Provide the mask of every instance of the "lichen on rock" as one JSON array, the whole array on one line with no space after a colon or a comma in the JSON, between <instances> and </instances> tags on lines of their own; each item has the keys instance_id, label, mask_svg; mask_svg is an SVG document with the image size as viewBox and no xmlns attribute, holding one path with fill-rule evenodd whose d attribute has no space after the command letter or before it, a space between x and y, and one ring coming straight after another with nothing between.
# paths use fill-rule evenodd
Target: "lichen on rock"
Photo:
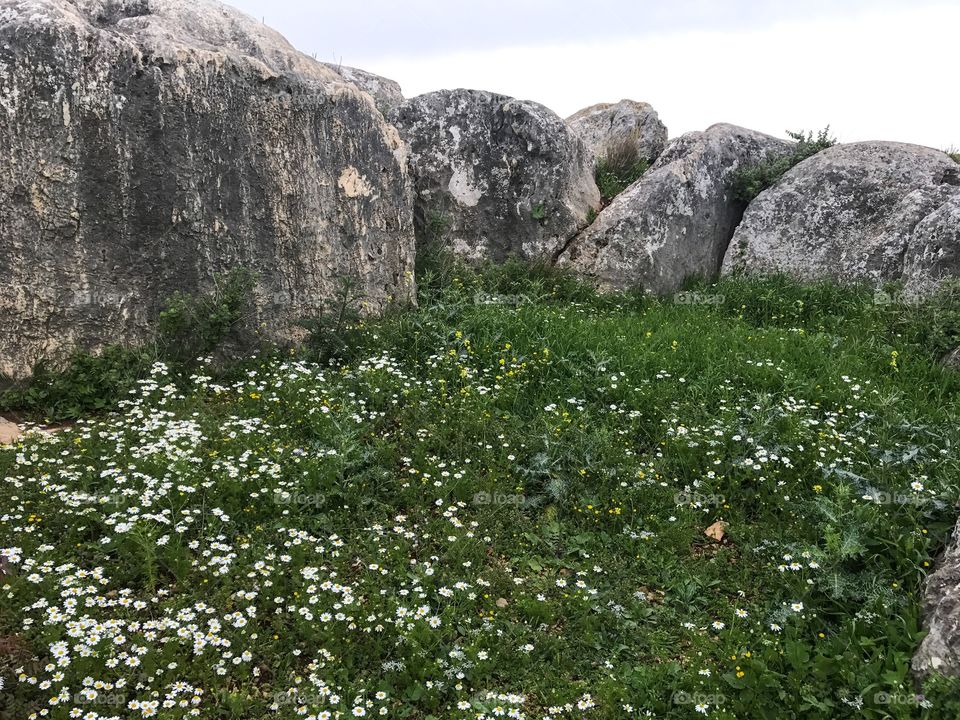
<instances>
[{"instance_id":1,"label":"lichen on rock","mask_svg":"<svg viewBox=\"0 0 960 720\"><path fill-rule=\"evenodd\" d=\"M580 234L560 256L559 265L568 267L605 290L640 288L655 294L667 294L679 290L687 280L694 278L712 278L718 274L725 251L743 212L743 206L733 195L731 186L734 172L739 168L789 152L791 143L761 133L727 124L717 124L702 132L688 133L672 141L653 167L613 200L590 227Z\"/></svg>"},{"instance_id":2,"label":"lichen on rock","mask_svg":"<svg viewBox=\"0 0 960 720\"><path fill-rule=\"evenodd\" d=\"M299 317L316 313L347 277L354 281L370 312L412 296L413 244L412 193L403 144L367 95L321 64L293 49L278 33L238 11L211 0L1 0L0 5L0 151L7 160L0 170L0 309L6 339L0 348L0 372L22 376L36 359L143 337L170 294L208 289L215 275L241 266L257 273L256 322L266 337L285 338Z\"/></svg>"},{"instance_id":3,"label":"lichen on rock","mask_svg":"<svg viewBox=\"0 0 960 720\"><path fill-rule=\"evenodd\" d=\"M778 183L757 197L749 206L724 258L724 273L784 273L805 281L826 279L876 284L902 280L905 293L919 297L934 291L945 278L958 275L960 265L960 166L943 152L921 146L888 142L864 142L833 146L796 165Z\"/></svg>"},{"instance_id":4,"label":"lichen on rock","mask_svg":"<svg viewBox=\"0 0 960 720\"><path fill-rule=\"evenodd\" d=\"M600 198L593 175L593 161L582 142L552 111L538 104L488 92L472 90L444 90L410 99L389 115L409 147L417 194L418 238L422 243L435 239L464 259L501 261L511 256L532 260L550 260L586 222L591 211L599 208Z\"/></svg>"}]
</instances>

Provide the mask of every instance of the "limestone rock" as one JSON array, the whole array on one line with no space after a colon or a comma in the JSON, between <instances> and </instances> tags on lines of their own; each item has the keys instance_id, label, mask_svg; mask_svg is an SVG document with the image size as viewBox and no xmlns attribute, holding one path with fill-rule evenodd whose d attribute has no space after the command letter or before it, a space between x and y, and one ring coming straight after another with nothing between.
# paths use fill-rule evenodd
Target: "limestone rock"
<instances>
[{"instance_id":1,"label":"limestone rock","mask_svg":"<svg viewBox=\"0 0 960 720\"><path fill-rule=\"evenodd\" d=\"M960 676L960 523L958 523L947 550L941 560L938 569L927 578L923 608L924 626L928 631L912 661L912 669L916 675L923 676L932 672L949 676Z\"/></svg>"},{"instance_id":2,"label":"limestone rock","mask_svg":"<svg viewBox=\"0 0 960 720\"><path fill-rule=\"evenodd\" d=\"M688 133L673 141L650 170L615 199L560 257L559 263L594 281L604 290L640 287L655 294L667 294L679 290L687 279L694 277L712 278L719 272L724 253L745 208L731 193L732 176L737 169L790 151L791 143L761 133L727 124L717 124L702 132Z\"/></svg>"},{"instance_id":3,"label":"limestone rock","mask_svg":"<svg viewBox=\"0 0 960 720\"><path fill-rule=\"evenodd\" d=\"M773 273L783 272L804 280L830 279L874 283L902 280L907 295L926 295L946 277L960 273L960 166L944 153L920 146L886 142L864 142L831 147L795 166L777 184L757 197L747 210L725 257L723 272Z\"/></svg>"},{"instance_id":4,"label":"limestone rock","mask_svg":"<svg viewBox=\"0 0 960 720\"><path fill-rule=\"evenodd\" d=\"M267 337L287 338L295 321L333 298L342 280L351 278L372 312L394 299L410 299L413 262L412 193L403 143L369 98L321 64L294 50L281 36L250 17L211 0L0 0L0 239L0 320L6 340L0 345L0 372L23 376L36 358L142 338L171 293L209 289L214 275L241 266L258 273L256 320Z\"/></svg>"},{"instance_id":5,"label":"limestone rock","mask_svg":"<svg viewBox=\"0 0 960 720\"><path fill-rule=\"evenodd\" d=\"M510 256L551 259L587 221L589 210L599 208L600 198L593 175L593 163L585 147L559 117L541 105L487 92L463 89L434 92L408 100L389 116L409 146L417 196L418 241L439 240L457 254L468 259L501 261Z\"/></svg>"},{"instance_id":6,"label":"limestone rock","mask_svg":"<svg viewBox=\"0 0 960 720\"><path fill-rule=\"evenodd\" d=\"M952 370L960 371L960 347L958 347L945 354L940 360L941 365Z\"/></svg>"},{"instance_id":7,"label":"limestone rock","mask_svg":"<svg viewBox=\"0 0 960 720\"><path fill-rule=\"evenodd\" d=\"M18 441L22 434L19 427L15 424L1 417L0 418L0 445L10 445L14 444Z\"/></svg>"},{"instance_id":8,"label":"limestone rock","mask_svg":"<svg viewBox=\"0 0 960 720\"><path fill-rule=\"evenodd\" d=\"M667 129L652 106L647 103L624 99L617 103L603 103L584 108L568 118L566 122L584 141L589 149L598 160L605 157L609 149L625 143L634 145L639 157L653 163L666 147L668 139Z\"/></svg>"},{"instance_id":9,"label":"limestone rock","mask_svg":"<svg viewBox=\"0 0 960 720\"><path fill-rule=\"evenodd\" d=\"M361 69L328 63L325 65L346 80L372 96L378 109L386 115L405 101L400 84L395 81Z\"/></svg>"}]
</instances>

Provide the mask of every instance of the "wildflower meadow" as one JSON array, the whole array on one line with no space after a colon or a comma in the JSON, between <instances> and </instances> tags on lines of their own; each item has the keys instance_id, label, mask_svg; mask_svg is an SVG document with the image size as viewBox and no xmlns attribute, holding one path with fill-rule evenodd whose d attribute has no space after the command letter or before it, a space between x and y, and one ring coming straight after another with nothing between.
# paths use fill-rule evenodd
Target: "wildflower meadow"
<instances>
[{"instance_id":1,"label":"wildflower meadow","mask_svg":"<svg viewBox=\"0 0 960 720\"><path fill-rule=\"evenodd\" d=\"M115 406L55 433L32 432L0 454L0 718L317 719L377 717L428 720L609 720L627 718L960 718L960 684L945 678L914 679L908 663L920 640L923 583L958 516L960 375L937 364L934 343L951 331L948 309L876 303L872 293L767 280L729 280L666 299L624 294L599 297L571 280L509 264L493 272L441 267L421 280L419 306L349 326L336 353L269 351L225 371L210 359L184 369L156 361Z\"/></svg>"}]
</instances>

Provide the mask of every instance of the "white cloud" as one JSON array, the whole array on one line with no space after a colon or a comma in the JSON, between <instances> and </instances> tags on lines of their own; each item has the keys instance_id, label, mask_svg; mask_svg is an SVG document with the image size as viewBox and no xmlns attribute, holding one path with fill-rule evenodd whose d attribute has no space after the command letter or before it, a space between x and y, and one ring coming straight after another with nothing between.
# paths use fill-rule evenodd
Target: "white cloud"
<instances>
[{"instance_id":1,"label":"white cloud","mask_svg":"<svg viewBox=\"0 0 960 720\"><path fill-rule=\"evenodd\" d=\"M541 102L564 116L593 103L628 97L653 103L673 135L725 121L780 135L787 129L819 129L829 123L842 141L877 139L913 142L941 148L960 143L960 94L956 88L956 34L960 24L960 7L945 5L865 12L859 15L798 21L747 30L677 31L636 38L507 48L417 57L408 54L348 61L398 80L408 96L440 88L469 87L490 90Z\"/></svg>"}]
</instances>

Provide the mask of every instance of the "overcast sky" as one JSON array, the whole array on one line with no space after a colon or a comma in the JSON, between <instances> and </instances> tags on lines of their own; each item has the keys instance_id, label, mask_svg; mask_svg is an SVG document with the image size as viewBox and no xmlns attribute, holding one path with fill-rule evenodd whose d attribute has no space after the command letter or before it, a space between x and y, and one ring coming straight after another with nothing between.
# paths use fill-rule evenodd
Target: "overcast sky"
<instances>
[{"instance_id":1,"label":"overcast sky","mask_svg":"<svg viewBox=\"0 0 960 720\"><path fill-rule=\"evenodd\" d=\"M491 0L480 2L448 0L374 0L323 2L296 0L226 0L284 33L296 47L323 60L361 67L399 81L408 97L436 89L462 87L490 90L543 103L564 117L587 105L629 98L652 103L673 135L728 121L781 136L785 130L816 130L829 124L841 141L877 139L913 142L940 148L960 145L960 2L860 0L804 1L615 0Z\"/></svg>"}]
</instances>

